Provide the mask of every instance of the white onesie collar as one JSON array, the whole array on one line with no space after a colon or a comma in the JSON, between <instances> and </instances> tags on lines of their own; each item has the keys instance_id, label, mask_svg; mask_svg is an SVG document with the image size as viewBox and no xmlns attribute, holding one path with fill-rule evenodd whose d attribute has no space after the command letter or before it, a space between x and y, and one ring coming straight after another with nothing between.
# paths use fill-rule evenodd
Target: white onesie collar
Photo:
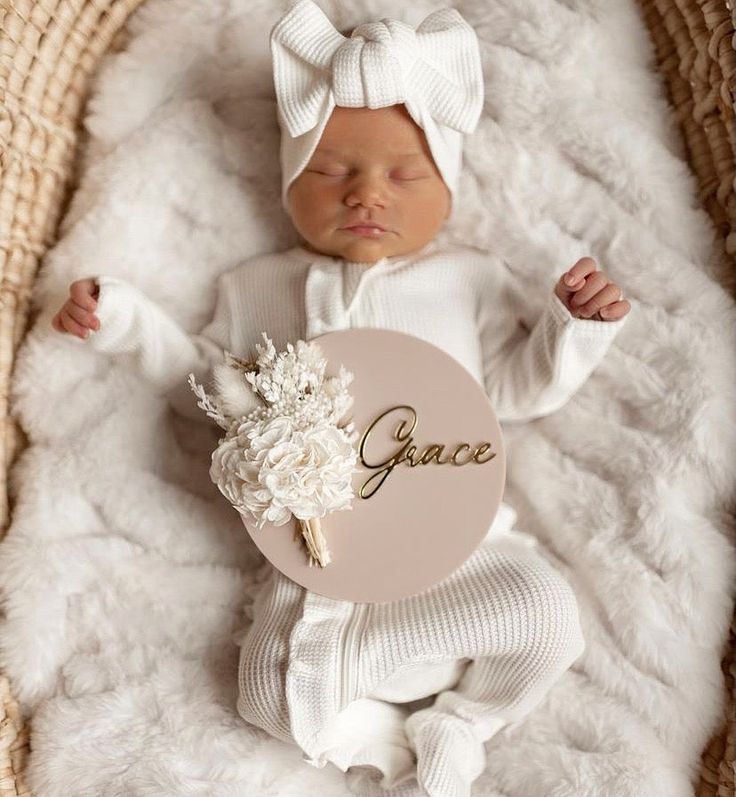
<instances>
[{"instance_id":1,"label":"white onesie collar","mask_svg":"<svg viewBox=\"0 0 736 797\"><path fill-rule=\"evenodd\" d=\"M351 314L359 304L366 284L385 274L429 255L439 247L434 239L423 247L410 253L382 258L371 264L345 260L341 257L312 252L300 245L291 248L290 253L303 262L309 263L305 285L306 340L327 332L352 327Z\"/></svg>"}]
</instances>

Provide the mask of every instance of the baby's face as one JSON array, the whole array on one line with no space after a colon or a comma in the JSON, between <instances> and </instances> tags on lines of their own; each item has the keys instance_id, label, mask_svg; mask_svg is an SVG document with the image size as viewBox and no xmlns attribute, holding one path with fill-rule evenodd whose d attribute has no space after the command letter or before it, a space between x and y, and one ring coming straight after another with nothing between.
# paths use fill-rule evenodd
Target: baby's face
<instances>
[{"instance_id":1,"label":"baby's face","mask_svg":"<svg viewBox=\"0 0 736 797\"><path fill-rule=\"evenodd\" d=\"M404 104L377 109L336 107L326 125L319 143L304 171L292 183L287 194L290 215L295 226L306 242L307 249L353 261L372 263L383 257L405 254L421 248L433 239L450 213L452 197L435 164L423 131L412 119ZM381 225L385 231L363 234L346 228L362 221Z\"/></svg>"}]
</instances>

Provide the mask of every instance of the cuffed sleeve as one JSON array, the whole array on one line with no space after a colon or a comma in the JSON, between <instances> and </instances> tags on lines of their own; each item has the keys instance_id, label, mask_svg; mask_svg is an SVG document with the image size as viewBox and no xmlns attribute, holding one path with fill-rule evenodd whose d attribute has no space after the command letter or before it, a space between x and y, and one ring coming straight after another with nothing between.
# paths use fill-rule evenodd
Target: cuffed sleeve
<instances>
[{"instance_id":1,"label":"cuffed sleeve","mask_svg":"<svg viewBox=\"0 0 736 797\"><path fill-rule=\"evenodd\" d=\"M510 336L499 328L498 319L509 317L509 311L519 322L524 294L517 278L509 272L504 279L486 282L487 289L480 294L479 321L485 388L499 419L503 421L524 421L547 415L562 407L583 384L603 358L615 338L628 320L628 315L615 321L601 321L574 317L555 293L551 285L540 315L530 330L517 327Z\"/></svg>"},{"instance_id":2,"label":"cuffed sleeve","mask_svg":"<svg viewBox=\"0 0 736 797\"><path fill-rule=\"evenodd\" d=\"M218 292L214 315L211 322L196 334L188 333L161 308L133 285L122 279L102 274L95 279L100 288L96 313L100 321L100 330L91 330L86 342L95 349L123 359L162 393L176 412L196 420L206 420L206 414L196 405L196 399L188 383L188 374L192 372L199 383L209 387L213 365L223 361L223 352L230 347L230 319L229 304L224 275L218 277Z\"/></svg>"}]
</instances>

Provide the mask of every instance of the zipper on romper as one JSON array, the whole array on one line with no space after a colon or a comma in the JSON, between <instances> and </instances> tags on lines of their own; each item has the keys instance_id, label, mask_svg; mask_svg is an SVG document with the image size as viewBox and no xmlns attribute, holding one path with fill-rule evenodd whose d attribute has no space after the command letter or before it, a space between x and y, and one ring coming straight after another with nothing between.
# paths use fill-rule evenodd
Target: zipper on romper
<instances>
[{"instance_id":1,"label":"zipper on romper","mask_svg":"<svg viewBox=\"0 0 736 797\"><path fill-rule=\"evenodd\" d=\"M355 692L355 684L359 682L358 671L360 664L360 643L355 651L355 641L360 639L360 636L370 604L364 603L354 603L352 608L350 617L342 632L341 639L341 657L342 673L341 686L338 697L340 701L340 706L344 706L354 699Z\"/></svg>"}]
</instances>

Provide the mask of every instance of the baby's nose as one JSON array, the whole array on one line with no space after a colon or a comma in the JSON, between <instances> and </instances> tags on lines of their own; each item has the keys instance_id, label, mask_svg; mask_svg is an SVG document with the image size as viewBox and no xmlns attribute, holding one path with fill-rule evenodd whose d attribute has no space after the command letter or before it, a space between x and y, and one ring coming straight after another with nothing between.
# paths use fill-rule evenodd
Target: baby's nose
<instances>
[{"instance_id":1,"label":"baby's nose","mask_svg":"<svg viewBox=\"0 0 736 797\"><path fill-rule=\"evenodd\" d=\"M356 202L368 207L373 206L383 206L386 202L386 191L384 186L378 181L374 179L362 179L355 182L350 188L346 197L346 203L351 206L355 206Z\"/></svg>"}]
</instances>

